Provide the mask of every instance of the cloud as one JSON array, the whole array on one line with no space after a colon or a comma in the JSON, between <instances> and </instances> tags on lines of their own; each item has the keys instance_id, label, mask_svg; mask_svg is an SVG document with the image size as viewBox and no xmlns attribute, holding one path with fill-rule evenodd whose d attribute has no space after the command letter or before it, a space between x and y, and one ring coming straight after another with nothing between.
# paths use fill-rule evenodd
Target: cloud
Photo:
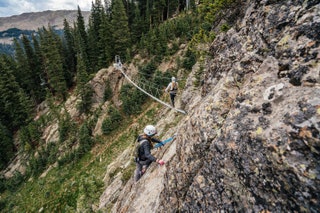
<instances>
[{"instance_id":1,"label":"cloud","mask_svg":"<svg viewBox=\"0 0 320 213\"><path fill-rule=\"evenodd\" d=\"M23 13L32 12L37 12L49 10L77 10L78 4L82 11L89 11L91 10L92 0L0 0L0 17L6 17L14 15L19 15Z\"/></svg>"}]
</instances>

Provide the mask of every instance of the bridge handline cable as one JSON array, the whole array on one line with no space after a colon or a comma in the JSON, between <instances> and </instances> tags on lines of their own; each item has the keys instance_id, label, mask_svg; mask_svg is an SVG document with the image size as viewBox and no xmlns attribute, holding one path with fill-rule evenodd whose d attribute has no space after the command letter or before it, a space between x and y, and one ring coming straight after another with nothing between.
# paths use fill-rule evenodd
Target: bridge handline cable
<instances>
[{"instance_id":1,"label":"bridge handline cable","mask_svg":"<svg viewBox=\"0 0 320 213\"><path fill-rule=\"evenodd\" d=\"M162 90L158 88L160 87L155 87L151 85L156 85L152 83L150 84L151 83L146 83L143 79L142 81L140 80L137 84L137 85L146 90L146 88L148 88L156 91L155 92L158 96L159 94L158 98L161 94L160 90L161 92Z\"/></svg>"},{"instance_id":2,"label":"bridge handline cable","mask_svg":"<svg viewBox=\"0 0 320 213\"><path fill-rule=\"evenodd\" d=\"M188 114L184 111L179 109L177 109L157 98L153 96L141 88L128 77L125 73L122 68L122 65L119 57L117 61L117 57L116 59L116 63L114 65L115 68L121 71L121 72L125 77L128 81L141 91L153 99L166 106L179 112L183 114Z\"/></svg>"},{"instance_id":3,"label":"bridge handline cable","mask_svg":"<svg viewBox=\"0 0 320 213\"><path fill-rule=\"evenodd\" d=\"M137 73L141 74L139 75L150 77L154 75L152 74L147 74L140 71L137 71ZM167 77L163 76L158 78L163 79L170 79L171 81L171 77ZM184 79L178 78L180 79L178 79L177 77L177 80L181 81L182 80L186 80Z\"/></svg>"}]
</instances>

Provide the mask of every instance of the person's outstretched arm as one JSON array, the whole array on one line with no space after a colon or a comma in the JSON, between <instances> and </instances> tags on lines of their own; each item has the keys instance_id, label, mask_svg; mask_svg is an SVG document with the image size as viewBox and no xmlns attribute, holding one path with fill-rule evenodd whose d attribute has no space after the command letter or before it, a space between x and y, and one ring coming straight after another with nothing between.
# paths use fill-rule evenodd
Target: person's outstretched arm
<instances>
[{"instance_id":1,"label":"person's outstretched arm","mask_svg":"<svg viewBox=\"0 0 320 213\"><path fill-rule=\"evenodd\" d=\"M162 141L156 138L153 138L152 136L151 141L157 143L161 143Z\"/></svg>"}]
</instances>

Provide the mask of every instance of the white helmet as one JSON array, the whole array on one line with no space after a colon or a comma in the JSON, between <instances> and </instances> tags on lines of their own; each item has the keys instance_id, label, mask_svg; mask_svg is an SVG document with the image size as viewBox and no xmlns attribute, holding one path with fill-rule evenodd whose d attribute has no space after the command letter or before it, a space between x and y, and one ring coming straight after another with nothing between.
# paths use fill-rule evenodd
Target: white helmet
<instances>
[{"instance_id":1,"label":"white helmet","mask_svg":"<svg viewBox=\"0 0 320 213\"><path fill-rule=\"evenodd\" d=\"M172 81L174 81L175 83L176 79L175 77L174 77L172 77Z\"/></svg>"},{"instance_id":2,"label":"white helmet","mask_svg":"<svg viewBox=\"0 0 320 213\"><path fill-rule=\"evenodd\" d=\"M144 133L149 136L153 136L153 135L157 134L157 132L156 128L152 125L147 125L144 130Z\"/></svg>"}]
</instances>

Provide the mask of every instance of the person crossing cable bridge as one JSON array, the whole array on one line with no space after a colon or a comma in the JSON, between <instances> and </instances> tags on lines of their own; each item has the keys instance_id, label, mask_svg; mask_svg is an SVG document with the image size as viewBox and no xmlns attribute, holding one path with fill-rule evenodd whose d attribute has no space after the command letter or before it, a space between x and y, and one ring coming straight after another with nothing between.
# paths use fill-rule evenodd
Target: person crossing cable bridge
<instances>
[{"instance_id":1,"label":"person crossing cable bridge","mask_svg":"<svg viewBox=\"0 0 320 213\"><path fill-rule=\"evenodd\" d=\"M152 162L156 162L161 166L165 164L165 163L162 159L158 159L151 154L151 150L153 147L152 142L158 143L162 143L161 141L154 137L157 133L157 132L156 128L152 125L147 125L144 129L143 134L139 135L137 139L137 140L139 144L136 149L136 156L135 160L136 164L136 168L134 176L135 181L137 182L146 171L146 170L150 165Z\"/></svg>"},{"instance_id":2,"label":"person crossing cable bridge","mask_svg":"<svg viewBox=\"0 0 320 213\"><path fill-rule=\"evenodd\" d=\"M177 82L175 77L172 77L171 80L171 82L170 82L165 90L165 92L169 93L167 92L169 92L172 106L175 107L175 98L177 93L178 87L178 82Z\"/></svg>"}]
</instances>

